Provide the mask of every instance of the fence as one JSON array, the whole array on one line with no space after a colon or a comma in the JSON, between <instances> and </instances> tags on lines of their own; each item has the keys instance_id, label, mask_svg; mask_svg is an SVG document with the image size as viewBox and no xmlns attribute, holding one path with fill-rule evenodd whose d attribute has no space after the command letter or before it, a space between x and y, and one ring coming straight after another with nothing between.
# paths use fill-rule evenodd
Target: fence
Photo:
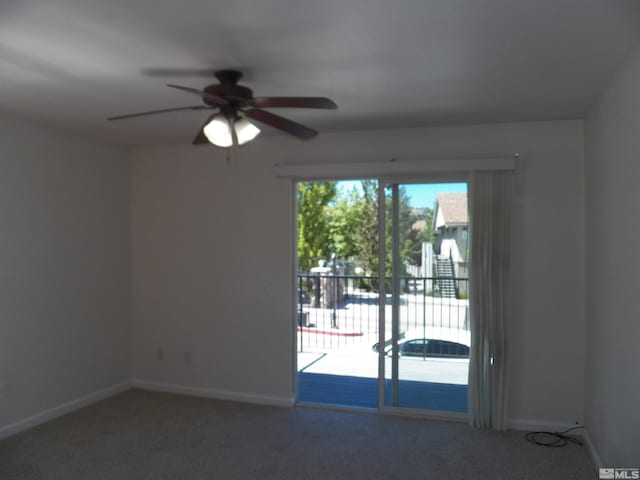
<instances>
[{"instance_id":1,"label":"fence","mask_svg":"<svg viewBox=\"0 0 640 480\"><path fill-rule=\"evenodd\" d=\"M378 277L339 275L298 274L298 351L323 351L346 347L360 346L368 348L378 341L379 311ZM468 280L464 278L438 277L402 277L399 301L400 332L432 326L463 330L468 330L468 298L458 298L441 288L444 281L456 283L456 292L467 292ZM386 338L391 337L391 320L392 296L388 294L385 301ZM389 292L391 278L386 278L386 285Z\"/></svg>"}]
</instances>

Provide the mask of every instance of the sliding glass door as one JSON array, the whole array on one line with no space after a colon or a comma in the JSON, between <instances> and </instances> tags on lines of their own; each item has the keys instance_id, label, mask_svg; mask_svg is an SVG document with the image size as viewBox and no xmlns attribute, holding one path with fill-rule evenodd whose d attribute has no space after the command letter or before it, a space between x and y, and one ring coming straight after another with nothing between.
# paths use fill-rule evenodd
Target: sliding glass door
<instances>
[{"instance_id":1,"label":"sliding glass door","mask_svg":"<svg viewBox=\"0 0 640 480\"><path fill-rule=\"evenodd\" d=\"M466 413L469 346L467 261L468 257L468 225L466 183L402 183L394 181L359 180L327 182L301 182L297 184L298 239L296 289L297 389L299 402L374 409L413 409Z\"/></svg>"},{"instance_id":2,"label":"sliding glass door","mask_svg":"<svg viewBox=\"0 0 640 480\"><path fill-rule=\"evenodd\" d=\"M470 337L468 319L468 222L466 183L446 184L435 183L407 184L381 181L379 197L380 276L385 278L382 288L380 316L381 332L378 345L380 370L379 389L379 408L386 409L424 410L465 413L467 409L467 389ZM433 198L433 207L420 207L420 198ZM422 242L416 242L416 236L422 236ZM424 230L422 221L428 226Z\"/></svg>"},{"instance_id":3,"label":"sliding glass door","mask_svg":"<svg viewBox=\"0 0 640 480\"><path fill-rule=\"evenodd\" d=\"M377 276L378 256L377 232L378 228L377 182L371 180L299 182L297 186L297 294L297 402L376 410L378 406L378 357L372 349L378 338L378 280Z\"/></svg>"}]
</instances>

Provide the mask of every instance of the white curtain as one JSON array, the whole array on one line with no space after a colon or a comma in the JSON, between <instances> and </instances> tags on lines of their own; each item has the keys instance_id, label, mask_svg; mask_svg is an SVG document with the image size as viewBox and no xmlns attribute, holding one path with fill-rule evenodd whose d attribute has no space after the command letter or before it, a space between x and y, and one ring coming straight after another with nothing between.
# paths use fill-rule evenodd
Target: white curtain
<instances>
[{"instance_id":1,"label":"white curtain","mask_svg":"<svg viewBox=\"0 0 640 480\"><path fill-rule=\"evenodd\" d=\"M506 429L506 402L505 371L507 355L505 326L508 322L509 286L510 228L511 220L512 172L472 172L469 179L469 196L471 243L470 268L470 308L471 348L469 370L468 409L470 425L480 428Z\"/></svg>"}]
</instances>

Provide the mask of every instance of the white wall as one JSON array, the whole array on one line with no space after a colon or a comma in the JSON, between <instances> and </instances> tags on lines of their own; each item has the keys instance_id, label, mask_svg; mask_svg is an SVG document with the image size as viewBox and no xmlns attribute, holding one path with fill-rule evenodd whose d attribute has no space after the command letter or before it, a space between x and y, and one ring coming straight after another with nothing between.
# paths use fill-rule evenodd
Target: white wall
<instances>
[{"instance_id":1,"label":"white wall","mask_svg":"<svg viewBox=\"0 0 640 480\"><path fill-rule=\"evenodd\" d=\"M128 155L125 150L17 120L0 117L0 428L86 395L128 380L130 376L130 256L129 176Z\"/></svg>"},{"instance_id":2,"label":"white wall","mask_svg":"<svg viewBox=\"0 0 640 480\"><path fill-rule=\"evenodd\" d=\"M133 279L134 351L134 378L275 397L290 397L292 378L292 337L290 297L292 272L290 222L292 210L290 184L273 179L268 172L272 162L251 160L243 156L235 157L228 166L219 150L191 147L177 148L165 147L155 151L139 151L132 168ZM159 346L164 349L164 360L157 360L156 350ZM185 352L192 355L192 364L184 362Z\"/></svg>"},{"instance_id":3,"label":"white wall","mask_svg":"<svg viewBox=\"0 0 640 480\"><path fill-rule=\"evenodd\" d=\"M230 164L225 163L223 151L206 146L144 148L133 151L132 179L134 375L137 379L285 399L291 397L293 389L292 242L292 183L271 176L271 165L278 162L376 161L393 157L414 159L453 158L521 154L522 168L518 176L519 199L516 206L514 312L511 326L510 417L515 422L582 422L584 341L584 243L583 126L581 121L568 121L324 134L307 144L288 137L264 137L234 152ZM164 359L156 359L157 347L164 348ZM185 351L193 354L191 365L184 361Z\"/></svg>"},{"instance_id":4,"label":"white wall","mask_svg":"<svg viewBox=\"0 0 640 480\"><path fill-rule=\"evenodd\" d=\"M628 64L613 80L588 115L585 125L587 240L587 311L588 317L586 363L586 423L596 449L605 465L635 467L640 465L640 427L638 408L640 401L639 349L640 343L640 307L638 301L638 275L640 271L640 187L640 48L630 58Z\"/></svg>"}]
</instances>

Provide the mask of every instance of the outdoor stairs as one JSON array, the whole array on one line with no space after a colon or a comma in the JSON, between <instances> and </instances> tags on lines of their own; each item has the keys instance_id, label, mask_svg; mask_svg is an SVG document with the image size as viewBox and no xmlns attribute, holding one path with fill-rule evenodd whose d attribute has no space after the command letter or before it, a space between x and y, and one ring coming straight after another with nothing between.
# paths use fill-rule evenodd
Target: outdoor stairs
<instances>
[{"instance_id":1,"label":"outdoor stairs","mask_svg":"<svg viewBox=\"0 0 640 480\"><path fill-rule=\"evenodd\" d=\"M451 259L447 257L436 259L436 284L442 297L447 298L456 298L455 280L453 266Z\"/></svg>"}]
</instances>

